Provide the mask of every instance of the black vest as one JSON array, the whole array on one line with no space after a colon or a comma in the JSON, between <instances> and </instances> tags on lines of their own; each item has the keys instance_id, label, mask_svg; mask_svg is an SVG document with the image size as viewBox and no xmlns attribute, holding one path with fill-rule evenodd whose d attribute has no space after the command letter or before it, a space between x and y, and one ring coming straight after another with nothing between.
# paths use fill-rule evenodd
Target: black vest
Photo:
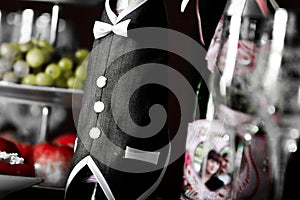
<instances>
[{"instance_id":1,"label":"black vest","mask_svg":"<svg viewBox=\"0 0 300 200\"><path fill-rule=\"evenodd\" d=\"M71 186L75 176L87 165L95 176L108 199L145 199L155 191L165 172L170 157L169 136L167 121L156 131L155 126L151 128L151 123L159 121L161 116L156 114L154 118L151 118L151 109L156 104L163 106L167 111L167 88L155 83L143 84L151 76L160 76L167 80L167 74L156 74L152 72L158 64L167 64L167 52L158 49L144 48L139 48L139 42L141 38L131 34L130 30L145 27L167 27L167 19L163 0L148 0L121 19L118 23L130 19L128 30L128 37L117 35L112 32L100 39L96 39L89 57L88 72L85 84L81 110L79 116L77 131L77 144L66 189L66 199L71 199L71 193L76 192ZM112 24L108 14L111 10L105 8L100 21ZM97 82L102 75L107 81L100 88ZM100 113L96 112L94 106L96 101L101 103ZM142 70L138 66L150 63L155 63ZM91 134L95 137L91 138L90 131L93 127L95 132Z\"/></svg>"}]
</instances>

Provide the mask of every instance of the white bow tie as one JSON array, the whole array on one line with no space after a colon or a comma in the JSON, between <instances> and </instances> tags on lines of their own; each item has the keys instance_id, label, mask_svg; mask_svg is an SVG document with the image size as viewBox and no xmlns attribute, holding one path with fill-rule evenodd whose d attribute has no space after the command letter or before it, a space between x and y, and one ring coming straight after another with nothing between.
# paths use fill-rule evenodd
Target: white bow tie
<instances>
[{"instance_id":1,"label":"white bow tie","mask_svg":"<svg viewBox=\"0 0 300 200\"><path fill-rule=\"evenodd\" d=\"M93 26L93 31L95 39L97 39L103 37L111 32L115 33L117 35L124 36L122 37L127 37L127 31L129 23L130 23L131 19L129 19L124 21L123 21L117 24L113 25L103 22L99 21L95 21L94 28Z\"/></svg>"}]
</instances>

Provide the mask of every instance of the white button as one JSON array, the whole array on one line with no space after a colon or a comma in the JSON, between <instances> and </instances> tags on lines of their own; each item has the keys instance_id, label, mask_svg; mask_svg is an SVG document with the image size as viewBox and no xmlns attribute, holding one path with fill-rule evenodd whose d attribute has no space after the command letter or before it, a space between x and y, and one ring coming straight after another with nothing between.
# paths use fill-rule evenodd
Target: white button
<instances>
[{"instance_id":1,"label":"white button","mask_svg":"<svg viewBox=\"0 0 300 200\"><path fill-rule=\"evenodd\" d=\"M92 139L96 139L100 137L101 132L99 128L98 127L94 127L90 130L89 135Z\"/></svg>"},{"instance_id":2,"label":"white button","mask_svg":"<svg viewBox=\"0 0 300 200\"><path fill-rule=\"evenodd\" d=\"M106 84L107 78L103 76L99 76L101 77L98 77L97 82L98 83L96 83L99 88L103 88Z\"/></svg>"},{"instance_id":3,"label":"white button","mask_svg":"<svg viewBox=\"0 0 300 200\"><path fill-rule=\"evenodd\" d=\"M94 107L94 111L97 113L99 113L103 111L105 106L104 107L104 103L100 101L96 101L98 102L95 102Z\"/></svg>"}]
</instances>

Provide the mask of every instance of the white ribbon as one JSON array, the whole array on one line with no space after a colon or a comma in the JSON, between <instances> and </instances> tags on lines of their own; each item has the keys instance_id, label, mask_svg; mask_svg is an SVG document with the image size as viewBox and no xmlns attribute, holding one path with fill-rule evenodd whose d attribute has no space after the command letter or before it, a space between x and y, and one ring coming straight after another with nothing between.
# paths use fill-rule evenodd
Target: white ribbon
<instances>
[{"instance_id":1,"label":"white ribbon","mask_svg":"<svg viewBox=\"0 0 300 200\"><path fill-rule=\"evenodd\" d=\"M123 21L117 24L113 25L104 22L98 21L96 21L93 28L93 31L95 39L97 39L105 36L111 32L115 33L117 35L124 36L122 37L127 37L127 31L129 23L130 23L131 19L130 19Z\"/></svg>"}]
</instances>

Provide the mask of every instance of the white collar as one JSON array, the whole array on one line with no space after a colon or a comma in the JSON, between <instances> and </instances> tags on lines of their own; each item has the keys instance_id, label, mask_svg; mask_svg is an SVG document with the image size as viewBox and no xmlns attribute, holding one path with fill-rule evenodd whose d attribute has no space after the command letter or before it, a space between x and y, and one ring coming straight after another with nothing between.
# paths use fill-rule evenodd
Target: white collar
<instances>
[{"instance_id":1,"label":"white collar","mask_svg":"<svg viewBox=\"0 0 300 200\"><path fill-rule=\"evenodd\" d=\"M105 8L108 16L112 24L114 25L121 21L123 18L136 9L146 2L149 0L135 0L126 8L122 11L120 13L118 16L113 12L110 6L109 1L110 0L106 0L105 4Z\"/></svg>"},{"instance_id":2,"label":"white collar","mask_svg":"<svg viewBox=\"0 0 300 200\"><path fill-rule=\"evenodd\" d=\"M181 7L181 12L184 12L185 9L189 1L190 0L182 0Z\"/></svg>"}]
</instances>

